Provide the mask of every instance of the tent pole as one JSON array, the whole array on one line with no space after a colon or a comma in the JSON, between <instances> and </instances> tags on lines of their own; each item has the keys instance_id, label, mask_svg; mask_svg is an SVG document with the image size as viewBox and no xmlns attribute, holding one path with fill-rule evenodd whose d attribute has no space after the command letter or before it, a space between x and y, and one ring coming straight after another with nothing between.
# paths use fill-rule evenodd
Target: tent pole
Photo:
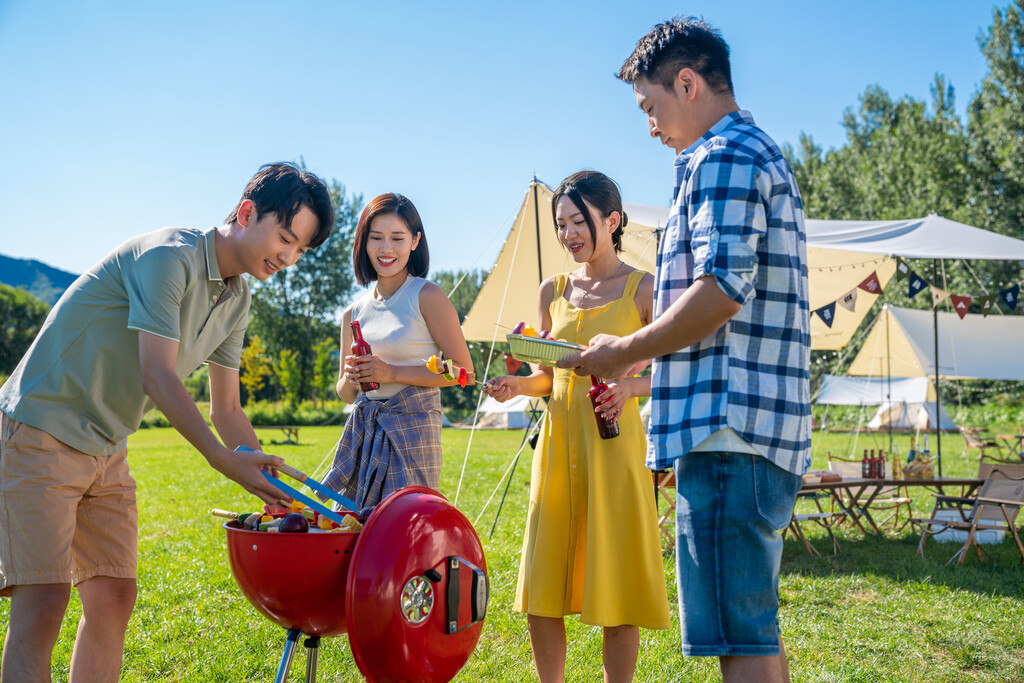
<instances>
[{"instance_id":1,"label":"tent pole","mask_svg":"<svg viewBox=\"0 0 1024 683\"><path fill-rule=\"evenodd\" d=\"M886 338L887 354L886 358L887 372L887 401L890 411L892 410L891 383L891 351L890 336L891 314L886 317ZM891 458L893 450L893 438L892 419L887 420L889 443L888 450Z\"/></svg>"},{"instance_id":2,"label":"tent pole","mask_svg":"<svg viewBox=\"0 0 1024 683\"><path fill-rule=\"evenodd\" d=\"M535 175L532 185L534 205L535 223L535 234L537 245L538 271L538 286L544 279L542 263L541 240L539 229L539 206L537 188L538 181Z\"/></svg>"},{"instance_id":3,"label":"tent pole","mask_svg":"<svg viewBox=\"0 0 1024 683\"><path fill-rule=\"evenodd\" d=\"M935 368L935 386L936 396L935 400L936 416L936 453L938 476L942 476L941 426L939 370L939 342L938 319L938 305L934 305L933 311L934 348ZM937 282L938 266L938 260L933 258L933 282Z\"/></svg>"}]
</instances>

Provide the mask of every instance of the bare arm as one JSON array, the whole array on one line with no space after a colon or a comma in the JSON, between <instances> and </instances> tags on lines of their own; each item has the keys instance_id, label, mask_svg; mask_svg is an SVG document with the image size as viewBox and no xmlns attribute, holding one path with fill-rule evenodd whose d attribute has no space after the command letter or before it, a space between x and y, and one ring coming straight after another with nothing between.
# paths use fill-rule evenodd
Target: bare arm
<instances>
[{"instance_id":1,"label":"bare arm","mask_svg":"<svg viewBox=\"0 0 1024 683\"><path fill-rule=\"evenodd\" d=\"M263 466L279 466L285 463L283 459L260 452L236 453L222 444L207 425L175 371L175 363L179 346L177 341L139 331L139 343L143 390L153 400L170 422L207 460L212 467L268 503L282 502L282 494L262 477L261 470ZM244 430L237 429L237 416L224 419L233 426L225 426L234 437L241 437ZM211 367L211 383L216 372Z\"/></svg>"},{"instance_id":2,"label":"bare arm","mask_svg":"<svg viewBox=\"0 0 1024 683\"><path fill-rule=\"evenodd\" d=\"M208 366L211 403L210 408L210 417L221 440L228 448L233 449L243 445L257 451L262 450L252 425L242 409L240 402L240 392L239 371L210 362Z\"/></svg>"},{"instance_id":3,"label":"bare arm","mask_svg":"<svg viewBox=\"0 0 1024 683\"><path fill-rule=\"evenodd\" d=\"M575 367L578 374L593 374L611 378L623 377L631 366L639 362L659 357L690 346L713 334L742 309L741 305L723 293L711 275L696 280L666 311L649 325L625 337L598 335L591 342L591 346L582 352L559 363L560 367Z\"/></svg>"}]
</instances>

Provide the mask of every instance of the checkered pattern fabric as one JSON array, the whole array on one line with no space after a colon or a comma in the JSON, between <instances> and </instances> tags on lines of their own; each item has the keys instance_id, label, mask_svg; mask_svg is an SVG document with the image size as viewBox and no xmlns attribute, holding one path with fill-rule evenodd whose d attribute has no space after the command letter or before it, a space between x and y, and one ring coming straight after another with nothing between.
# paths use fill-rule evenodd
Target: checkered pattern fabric
<instances>
[{"instance_id":1,"label":"checkered pattern fabric","mask_svg":"<svg viewBox=\"0 0 1024 683\"><path fill-rule=\"evenodd\" d=\"M660 317L697 278L711 275L723 292L742 305L742 310L715 334L694 345L653 361L652 410L648 431L648 466L663 469L717 431L730 426L760 454L786 470L800 475L809 466L811 425L809 391L810 332L805 231L802 201L792 171L776 144L755 125L750 113L740 110L725 117L675 159L675 194L670 219L659 247L655 309Z\"/></svg>"},{"instance_id":2,"label":"checkered pattern fabric","mask_svg":"<svg viewBox=\"0 0 1024 683\"><path fill-rule=\"evenodd\" d=\"M440 440L442 423L439 389L409 385L387 400L371 400L361 393L337 445L333 465L321 482L356 502L360 509L375 505L392 492L409 485L421 485L438 489L443 455Z\"/></svg>"}]
</instances>

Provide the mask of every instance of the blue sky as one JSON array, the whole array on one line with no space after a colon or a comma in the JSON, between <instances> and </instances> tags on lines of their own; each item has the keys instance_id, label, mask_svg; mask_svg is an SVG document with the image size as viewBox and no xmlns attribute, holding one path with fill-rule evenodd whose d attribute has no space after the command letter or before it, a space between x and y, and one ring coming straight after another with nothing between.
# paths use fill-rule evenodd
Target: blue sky
<instances>
[{"instance_id":1,"label":"blue sky","mask_svg":"<svg viewBox=\"0 0 1024 683\"><path fill-rule=\"evenodd\" d=\"M776 0L672 2L361 3L339 0L279 2L131 2L0 0L0 252L81 273L127 237L168 225L207 227L221 222L260 163L303 158L311 170L369 198L391 190L410 196L424 217L434 269L491 268L533 175L553 185L581 167L604 171L619 182L626 201L667 206L671 191L671 151L649 138L630 88L613 77L633 46L653 25L675 14L697 14L719 27L730 44L737 101L778 141L795 144L802 131L826 148L843 144L842 116L869 84L879 84L892 95L930 100L929 87L938 72L954 84L960 115L986 72L976 37L990 25L994 6L985 0L863 0L857 3Z\"/></svg>"}]
</instances>

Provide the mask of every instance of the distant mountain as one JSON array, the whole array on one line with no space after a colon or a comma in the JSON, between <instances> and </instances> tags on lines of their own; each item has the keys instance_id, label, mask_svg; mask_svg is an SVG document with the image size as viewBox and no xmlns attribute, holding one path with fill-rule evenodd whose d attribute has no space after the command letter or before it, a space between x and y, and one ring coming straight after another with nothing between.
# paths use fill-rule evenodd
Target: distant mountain
<instances>
[{"instance_id":1,"label":"distant mountain","mask_svg":"<svg viewBox=\"0 0 1024 683\"><path fill-rule=\"evenodd\" d=\"M72 283L77 279L78 275L64 271L35 260L14 258L0 254L0 282L9 286L22 288L52 306L67 288Z\"/></svg>"}]
</instances>

